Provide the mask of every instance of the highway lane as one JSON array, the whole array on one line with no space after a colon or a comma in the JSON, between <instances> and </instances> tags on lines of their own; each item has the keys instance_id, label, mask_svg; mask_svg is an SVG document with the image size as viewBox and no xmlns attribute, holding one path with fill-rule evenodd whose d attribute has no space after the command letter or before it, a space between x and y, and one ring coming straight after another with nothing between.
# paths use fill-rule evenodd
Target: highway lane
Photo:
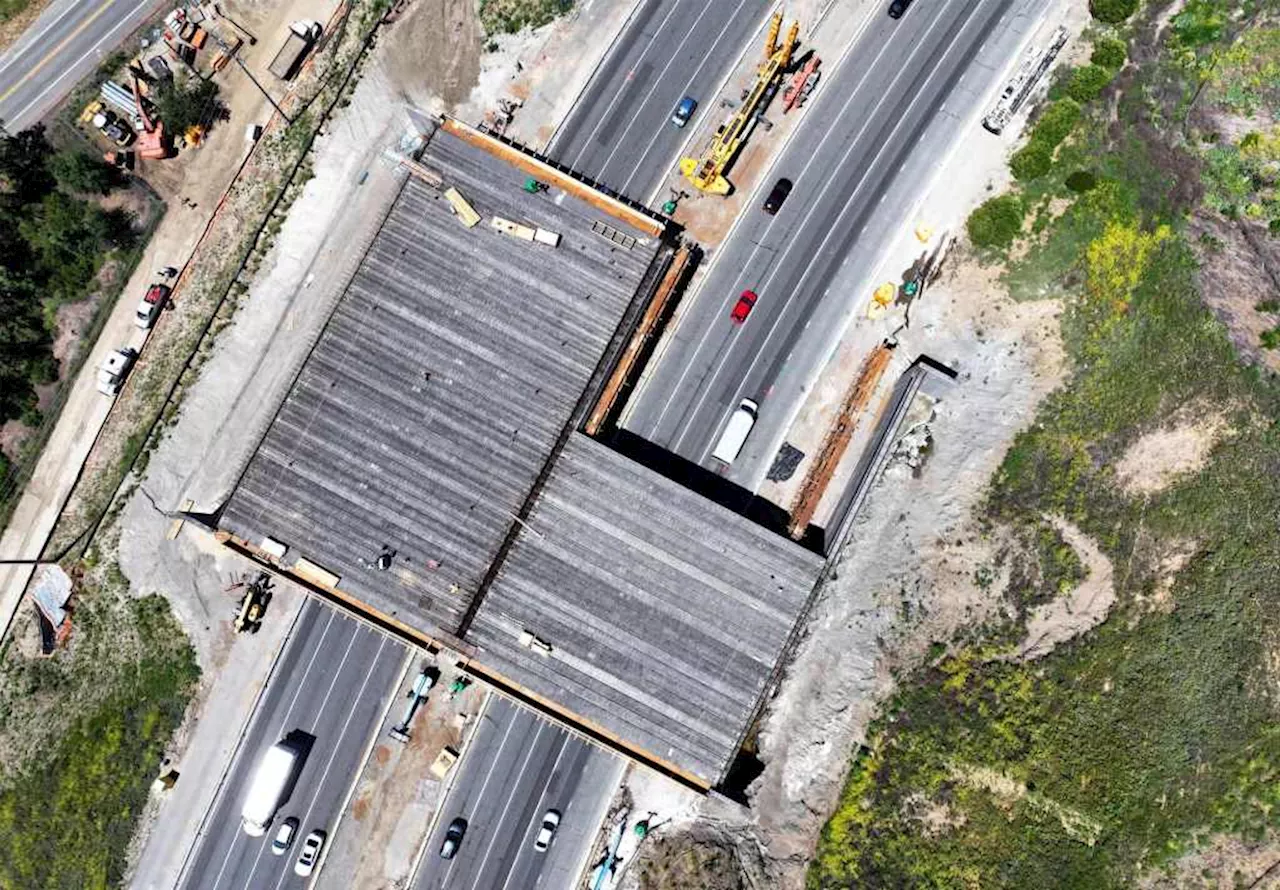
<instances>
[{"instance_id":1,"label":"highway lane","mask_svg":"<svg viewBox=\"0 0 1280 890\"><path fill-rule=\"evenodd\" d=\"M535 714L495 694L489 699L451 787L438 812L413 885L416 890L571 890L623 771L623 760ZM563 818L548 851L535 852L533 843L546 810L557 809ZM468 828L454 858L445 861L439 854L448 825L458 815L468 820Z\"/></svg>"},{"instance_id":2,"label":"highway lane","mask_svg":"<svg viewBox=\"0 0 1280 890\"><path fill-rule=\"evenodd\" d=\"M1011 5L1028 6L1040 0L946 0L915 3L898 23L883 16L872 22L820 89L805 118L717 255L705 280L622 420L625 428L706 467L716 468L709 454L730 413L744 396L760 401L760 418L745 450L726 475L753 491L758 487L803 396L859 302L855 294L833 283L849 258L856 256L862 268L842 271L867 274L876 261L875 253L906 221L891 210L905 211L986 90L973 83L997 80L1002 58L1012 58L1015 41L1006 39ZM781 175L796 183L781 211L771 218L759 209L762 196ZM760 295L748 321L739 327L729 320L729 311L744 288Z\"/></svg>"},{"instance_id":3,"label":"highway lane","mask_svg":"<svg viewBox=\"0 0 1280 890\"><path fill-rule=\"evenodd\" d=\"M362 762L371 735L376 731L409 654L403 645L315 600L308 602L264 692L250 729L233 760L226 783L217 795L179 886L188 890L276 890L305 887L308 882L292 872L304 836L315 827L333 833L334 822ZM294 730L310 734L315 740L297 777L296 785L263 838L251 838L242 831L239 814L247 791L247 783L264 751ZM276 828L288 816L297 816L301 823L293 848L285 855L275 856L268 850Z\"/></svg>"},{"instance_id":4,"label":"highway lane","mask_svg":"<svg viewBox=\"0 0 1280 890\"><path fill-rule=\"evenodd\" d=\"M16 132L36 122L107 56L134 30L166 5L163 0L54 0L16 43L0 57L0 118L10 132Z\"/></svg>"},{"instance_id":5,"label":"highway lane","mask_svg":"<svg viewBox=\"0 0 1280 890\"><path fill-rule=\"evenodd\" d=\"M763 29L770 0L643 0L549 145L548 155L617 192L639 201L646 202L677 162L681 147L706 114L723 115L716 101L721 84L744 52L763 54ZM676 105L688 94L700 102L694 118L683 130L669 122ZM666 200L666 194L657 194L656 204Z\"/></svg>"}]
</instances>

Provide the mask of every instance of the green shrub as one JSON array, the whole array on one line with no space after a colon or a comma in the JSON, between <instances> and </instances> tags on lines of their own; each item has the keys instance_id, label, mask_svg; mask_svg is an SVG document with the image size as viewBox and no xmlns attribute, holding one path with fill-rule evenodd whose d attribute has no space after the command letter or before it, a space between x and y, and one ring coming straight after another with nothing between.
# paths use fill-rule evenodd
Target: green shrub
<instances>
[{"instance_id":1,"label":"green shrub","mask_svg":"<svg viewBox=\"0 0 1280 890\"><path fill-rule=\"evenodd\" d=\"M1127 57L1127 46L1124 41L1113 37L1101 36L1095 40L1090 60L1092 64L1112 70L1119 70L1124 64Z\"/></svg>"},{"instance_id":2,"label":"green shrub","mask_svg":"<svg viewBox=\"0 0 1280 890\"><path fill-rule=\"evenodd\" d=\"M981 248L1000 248L1009 246L1021 231L1025 209L1021 198L1015 194L1006 194L988 200L976 209L967 220L966 227L970 238L974 245Z\"/></svg>"},{"instance_id":3,"label":"green shrub","mask_svg":"<svg viewBox=\"0 0 1280 890\"><path fill-rule=\"evenodd\" d=\"M1052 165L1053 147L1040 140L1033 138L1029 143L1012 156L1009 166L1014 177L1020 181L1029 181L1040 178L1048 173Z\"/></svg>"},{"instance_id":4,"label":"green shrub","mask_svg":"<svg viewBox=\"0 0 1280 890\"><path fill-rule=\"evenodd\" d=\"M96 685L104 694L63 720L66 726L28 763L9 762L12 770L0 784L0 888L102 890L124 886L130 841L149 798L148 789L175 728L179 725L199 674L193 651L162 596L153 595L116 606L90 596L78 602L76 645L97 651L97 655L59 653L58 659L40 660L41 674L33 678L28 694L46 698L66 693L75 702L83 685ZM132 645L122 645L118 663L104 653L121 635L137 644L140 654L130 656ZM114 621L128 622L127 631L113 632ZM4 665L12 671L16 660L11 658Z\"/></svg>"},{"instance_id":5,"label":"green shrub","mask_svg":"<svg viewBox=\"0 0 1280 890\"><path fill-rule=\"evenodd\" d=\"M1264 313L1275 313L1280 312L1280 300L1272 299L1268 299L1257 303L1255 307L1257 311Z\"/></svg>"},{"instance_id":6,"label":"green shrub","mask_svg":"<svg viewBox=\"0 0 1280 890\"><path fill-rule=\"evenodd\" d=\"M1267 349L1275 349L1280 348L1280 326L1269 330L1262 333L1260 338L1262 346Z\"/></svg>"},{"instance_id":7,"label":"green shrub","mask_svg":"<svg viewBox=\"0 0 1280 890\"><path fill-rule=\"evenodd\" d=\"M62 151L49 158L49 169L59 184L68 191L81 193L104 194L108 193L116 181L114 171L100 159L78 151Z\"/></svg>"},{"instance_id":8,"label":"green shrub","mask_svg":"<svg viewBox=\"0 0 1280 890\"><path fill-rule=\"evenodd\" d=\"M1077 193L1082 193L1090 191L1097 185L1097 177L1093 172L1086 170L1079 170L1069 175L1065 180L1065 184L1070 191Z\"/></svg>"},{"instance_id":9,"label":"green shrub","mask_svg":"<svg viewBox=\"0 0 1280 890\"><path fill-rule=\"evenodd\" d=\"M1193 48L1207 45L1219 40L1227 20L1225 5L1217 0L1189 0L1181 11L1172 18L1172 30L1176 42L1184 47Z\"/></svg>"},{"instance_id":10,"label":"green shrub","mask_svg":"<svg viewBox=\"0 0 1280 890\"><path fill-rule=\"evenodd\" d=\"M482 0L479 4L479 16L486 33L490 35L501 33L516 33L527 27L536 29L546 24L573 8L573 0Z\"/></svg>"},{"instance_id":11,"label":"green shrub","mask_svg":"<svg viewBox=\"0 0 1280 890\"><path fill-rule=\"evenodd\" d=\"M1051 147L1057 146L1068 136L1081 118L1081 105L1072 98L1062 98L1049 105L1042 114L1035 125L1032 137L1032 141L1041 141Z\"/></svg>"},{"instance_id":12,"label":"green shrub","mask_svg":"<svg viewBox=\"0 0 1280 890\"><path fill-rule=\"evenodd\" d=\"M1090 0L1090 10L1092 15L1100 21L1110 24L1118 24L1123 22L1136 12L1138 5L1138 0Z\"/></svg>"},{"instance_id":13,"label":"green shrub","mask_svg":"<svg viewBox=\"0 0 1280 890\"><path fill-rule=\"evenodd\" d=\"M189 127L207 125L215 117L219 109L218 96L219 88L216 82L193 76L182 82L162 82L156 91L155 100L159 116L169 133L174 137L181 136Z\"/></svg>"},{"instance_id":14,"label":"green shrub","mask_svg":"<svg viewBox=\"0 0 1280 890\"><path fill-rule=\"evenodd\" d=\"M1078 67L1074 70L1066 87L1066 93L1073 99L1083 104L1097 98L1105 87L1110 83L1114 75L1113 71L1095 64L1091 64Z\"/></svg>"}]
</instances>

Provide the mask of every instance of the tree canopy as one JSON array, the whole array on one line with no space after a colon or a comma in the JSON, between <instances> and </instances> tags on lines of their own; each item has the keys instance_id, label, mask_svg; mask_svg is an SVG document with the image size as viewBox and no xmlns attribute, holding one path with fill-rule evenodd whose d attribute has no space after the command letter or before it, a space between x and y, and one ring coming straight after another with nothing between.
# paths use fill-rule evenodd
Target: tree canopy
<instances>
[{"instance_id":1,"label":"tree canopy","mask_svg":"<svg viewBox=\"0 0 1280 890\"><path fill-rule=\"evenodd\" d=\"M159 117L169 133L176 135L182 133L190 127L207 124L217 109L218 85L212 81L199 78L189 78L181 83L170 81L161 82L155 92L155 102Z\"/></svg>"},{"instance_id":2,"label":"tree canopy","mask_svg":"<svg viewBox=\"0 0 1280 890\"><path fill-rule=\"evenodd\" d=\"M15 417L37 419L35 386L57 378L57 365L52 353L52 333L47 326L48 309L89 294L106 252L133 237L128 215L105 213L98 205L77 195L106 193L114 183L112 171L94 158L73 152L55 152L40 125L12 135L0 137L0 423Z\"/></svg>"}]
</instances>

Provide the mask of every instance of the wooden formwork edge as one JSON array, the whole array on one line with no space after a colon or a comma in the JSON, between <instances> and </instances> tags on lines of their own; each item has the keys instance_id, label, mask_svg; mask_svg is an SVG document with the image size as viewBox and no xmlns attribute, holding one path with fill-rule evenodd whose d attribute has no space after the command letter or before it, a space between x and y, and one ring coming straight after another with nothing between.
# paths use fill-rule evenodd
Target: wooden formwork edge
<instances>
[{"instance_id":1,"label":"wooden formwork edge","mask_svg":"<svg viewBox=\"0 0 1280 890\"><path fill-rule=\"evenodd\" d=\"M840 462L865 411L866 405L888 365L893 348L882 342L867 356L853 385L847 393L835 422L828 432L818 457L810 467L792 509L789 531L792 538L798 539L808 526L835 471Z\"/></svg>"},{"instance_id":2,"label":"wooden formwork edge","mask_svg":"<svg viewBox=\"0 0 1280 890\"><path fill-rule=\"evenodd\" d=\"M659 237L665 232L665 226L621 201L606 195L548 164L526 154L496 138L452 118L444 117L441 122L441 128L453 135L492 154L504 161L583 200L609 215L654 237Z\"/></svg>"},{"instance_id":3,"label":"wooden formwork edge","mask_svg":"<svg viewBox=\"0 0 1280 890\"><path fill-rule=\"evenodd\" d=\"M641 349L651 336L658 320L662 315L693 253L687 245L681 245L658 287L636 330L620 358L616 367L584 427L586 434L590 436L597 435L605 419L612 410L621 389L631 372Z\"/></svg>"},{"instance_id":4,"label":"wooden formwork edge","mask_svg":"<svg viewBox=\"0 0 1280 890\"><path fill-rule=\"evenodd\" d=\"M506 676L479 663L469 662L464 669L501 691L537 705L540 709L590 740L603 741L607 746L623 752L632 759L638 761L699 792L706 793L711 789L711 783L666 760L625 740L590 720L569 710L555 702L529 690Z\"/></svg>"},{"instance_id":5,"label":"wooden formwork edge","mask_svg":"<svg viewBox=\"0 0 1280 890\"><path fill-rule=\"evenodd\" d=\"M310 595L338 605L354 617L383 630L391 632L405 640L426 649L434 649L444 645L454 649L463 650L467 648L461 640L448 637L436 639L346 593L338 588L319 583L280 565L255 545L226 531L218 531L214 538L228 548L252 560L275 574L285 577L302 588Z\"/></svg>"},{"instance_id":6,"label":"wooden formwork edge","mask_svg":"<svg viewBox=\"0 0 1280 890\"><path fill-rule=\"evenodd\" d=\"M621 738L588 719L569 710L476 661L474 647L460 639L446 635L438 640L423 633L340 590L299 576L278 564L254 545L225 531L218 531L214 538L231 550L296 583L309 594L339 605L354 617L427 649L447 647L462 657L458 667L504 692L534 704L541 710L587 738L602 741L608 746L661 772L695 790L705 793L712 787L709 782Z\"/></svg>"}]
</instances>

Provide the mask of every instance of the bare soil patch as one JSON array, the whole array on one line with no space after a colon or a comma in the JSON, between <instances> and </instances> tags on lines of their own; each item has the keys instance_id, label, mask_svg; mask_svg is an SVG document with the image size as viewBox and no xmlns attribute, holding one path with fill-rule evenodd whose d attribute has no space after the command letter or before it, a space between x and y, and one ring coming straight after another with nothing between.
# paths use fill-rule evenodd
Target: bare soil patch
<instances>
[{"instance_id":1,"label":"bare soil patch","mask_svg":"<svg viewBox=\"0 0 1280 890\"><path fill-rule=\"evenodd\" d=\"M1149 581L1143 584L1143 591L1135 595L1136 614L1131 619L1131 623L1140 620L1143 614L1155 612L1170 612L1177 606L1172 593L1178 574L1200 550L1200 543L1192 539L1180 539L1170 542L1164 542L1154 547L1136 547L1138 556L1135 562L1141 561L1151 567Z\"/></svg>"},{"instance_id":2,"label":"bare soil patch","mask_svg":"<svg viewBox=\"0 0 1280 890\"><path fill-rule=\"evenodd\" d=\"M1252 890L1273 890L1280 885L1280 838L1272 831L1261 841L1251 842L1229 835L1213 835L1197 849L1182 856L1167 866L1144 877L1137 885L1141 890L1213 890L1224 887L1248 888Z\"/></svg>"},{"instance_id":3,"label":"bare soil patch","mask_svg":"<svg viewBox=\"0 0 1280 890\"><path fill-rule=\"evenodd\" d=\"M1116 599L1111 561L1101 552L1096 543L1075 526L1060 517L1046 517L1082 559L1088 571L1084 580L1070 593L1032 610L1027 620L1025 641L1020 649L1021 658L1035 658L1045 655L1057 645L1083 633L1105 620Z\"/></svg>"},{"instance_id":4,"label":"bare soil patch","mask_svg":"<svg viewBox=\"0 0 1280 890\"><path fill-rule=\"evenodd\" d=\"M1259 311L1258 304L1280 299L1280 240L1270 235L1265 224L1247 219L1229 220L1203 210L1191 219L1188 239L1196 251L1200 264L1200 291L1204 301L1227 328L1233 344L1242 357L1280 373L1280 350L1262 348L1261 339L1264 332L1280 326L1280 314Z\"/></svg>"},{"instance_id":5,"label":"bare soil patch","mask_svg":"<svg viewBox=\"0 0 1280 890\"><path fill-rule=\"evenodd\" d=\"M31 0L30 4L20 12L12 17L0 22L0 53L18 40L24 32L40 15L48 5L51 0Z\"/></svg>"},{"instance_id":6,"label":"bare soil patch","mask_svg":"<svg viewBox=\"0 0 1280 890\"><path fill-rule=\"evenodd\" d=\"M693 887L702 890L747 890L758 885L748 882L745 872L748 867L740 855L733 838L710 829L703 829L688 833L659 838L648 848L644 859L635 870L635 886L641 890L688 890Z\"/></svg>"},{"instance_id":7,"label":"bare soil patch","mask_svg":"<svg viewBox=\"0 0 1280 890\"><path fill-rule=\"evenodd\" d=\"M434 113L450 113L469 97L479 78L483 35L477 16L474 0L415 0L407 14L387 30L380 53L383 65L393 85L411 102Z\"/></svg>"},{"instance_id":8,"label":"bare soil patch","mask_svg":"<svg viewBox=\"0 0 1280 890\"><path fill-rule=\"evenodd\" d=\"M1224 411L1206 405L1191 405L1172 416L1170 424L1145 434L1130 446L1115 466L1116 478L1126 493L1138 496L1155 494L1165 489L1179 477L1196 471L1203 467L1213 449L1223 437L1231 434Z\"/></svg>"}]
</instances>

